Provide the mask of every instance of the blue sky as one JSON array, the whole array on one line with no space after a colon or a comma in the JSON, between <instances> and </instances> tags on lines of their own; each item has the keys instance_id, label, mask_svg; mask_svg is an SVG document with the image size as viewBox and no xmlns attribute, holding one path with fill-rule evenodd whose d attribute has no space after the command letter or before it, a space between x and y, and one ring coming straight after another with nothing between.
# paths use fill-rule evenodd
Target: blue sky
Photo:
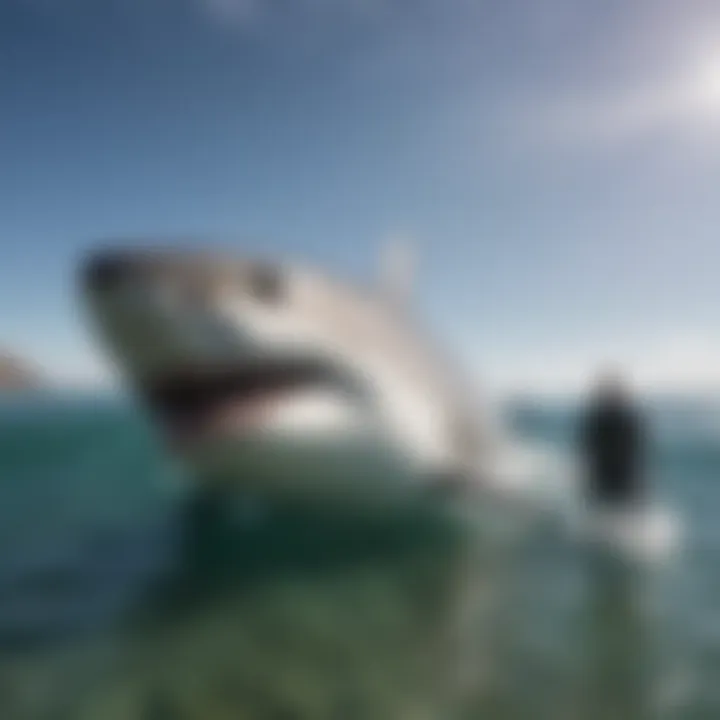
<instances>
[{"instance_id":1,"label":"blue sky","mask_svg":"<svg viewBox=\"0 0 720 720\"><path fill-rule=\"evenodd\" d=\"M383 240L398 235L412 239L419 256L419 302L438 330L490 384L564 385L582 380L598 361L619 360L649 385L720 385L720 7L697 0L495 0L4 0L0 5L0 308L0 343L39 360L59 379L76 381L104 376L103 362L89 342L73 296L73 270L84 248L105 237L211 237L226 245L298 256L350 275L372 278Z\"/></svg>"}]
</instances>

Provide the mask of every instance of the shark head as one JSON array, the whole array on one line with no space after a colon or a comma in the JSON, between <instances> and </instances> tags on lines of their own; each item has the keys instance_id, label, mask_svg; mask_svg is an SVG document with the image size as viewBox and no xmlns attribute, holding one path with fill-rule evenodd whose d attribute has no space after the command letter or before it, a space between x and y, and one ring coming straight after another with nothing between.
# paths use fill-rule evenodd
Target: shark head
<instances>
[{"instance_id":1,"label":"shark head","mask_svg":"<svg viewBox=\"0 0 720 720\"><path fill-rule=\"evenodd\" d=\"M208 470L222 453L236 453L269 440L298 440L345 436L371 431L416 465L441 469L452 467L479 437L450 381L452 375L411 320L404 305L390 294L360 288L301 265L220 254L171 250L141 251L121 248L100 250L88 257L81 271L82 294L100 343L157 423L168 445L197 470Z\"/></svg>"}]
</instances>

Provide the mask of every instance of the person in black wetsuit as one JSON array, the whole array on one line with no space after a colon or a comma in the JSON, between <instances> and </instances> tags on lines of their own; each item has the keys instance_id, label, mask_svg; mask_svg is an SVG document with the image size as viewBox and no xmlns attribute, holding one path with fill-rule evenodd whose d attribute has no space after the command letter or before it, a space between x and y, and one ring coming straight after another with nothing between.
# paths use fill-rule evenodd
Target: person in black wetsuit
<instances>
[{"instance_id":1,"label":"person in black wetsuit","mask_svg":"<svg viewBox=\"0 0 720 720\"><path fill-rule=\"evenodd\" d=\"M581 456L583 460L589 498L590 502L596 505L628 506L642 501L645 495L644 478L647 433L643 416L619 378L614 375L608 374L602 377L582 419L580 431Z\"/></svg>"}]
</instances>

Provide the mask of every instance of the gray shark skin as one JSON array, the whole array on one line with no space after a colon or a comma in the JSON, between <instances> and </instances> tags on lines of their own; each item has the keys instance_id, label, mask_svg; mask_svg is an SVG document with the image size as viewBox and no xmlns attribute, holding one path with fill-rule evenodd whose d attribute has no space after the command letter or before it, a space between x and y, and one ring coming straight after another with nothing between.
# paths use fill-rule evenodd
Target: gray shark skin
<instances>
[{"instance_id":1,"label":"gray shark skin","mask_svg":"<svg viewBox=\"0 0 720 720\"><path fill-rule=\"evenodd\" d=\"M98 250L88 256L80 271L81 295L98 342L154 420L167 446L202 482L244 486L248 489L352 497L377 491L401 494L444 478L459 478L478 471L486 441L482 420L472 401L473 393L449 361L438 352L407 306L386 292L356 286L298 264L217 253L119 247Z\"/></svg>"}]
</instances>

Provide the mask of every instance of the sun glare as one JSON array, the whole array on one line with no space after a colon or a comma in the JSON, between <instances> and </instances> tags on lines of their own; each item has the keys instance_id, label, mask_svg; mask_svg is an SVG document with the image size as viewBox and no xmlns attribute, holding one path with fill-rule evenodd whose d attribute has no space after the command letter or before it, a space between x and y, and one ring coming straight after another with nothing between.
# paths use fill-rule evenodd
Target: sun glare
<instances>
[{"instance_id":1,"label":"sun glare","mask_svg":"<svg viewBox=\"0 0 720 720\"><path fill-rule=\"evenodd\" d=\"M691 82L693 99L704 110L714 115L720 116L720 54L705 60L698 65Z\"/></svg>"}]
</instances>

